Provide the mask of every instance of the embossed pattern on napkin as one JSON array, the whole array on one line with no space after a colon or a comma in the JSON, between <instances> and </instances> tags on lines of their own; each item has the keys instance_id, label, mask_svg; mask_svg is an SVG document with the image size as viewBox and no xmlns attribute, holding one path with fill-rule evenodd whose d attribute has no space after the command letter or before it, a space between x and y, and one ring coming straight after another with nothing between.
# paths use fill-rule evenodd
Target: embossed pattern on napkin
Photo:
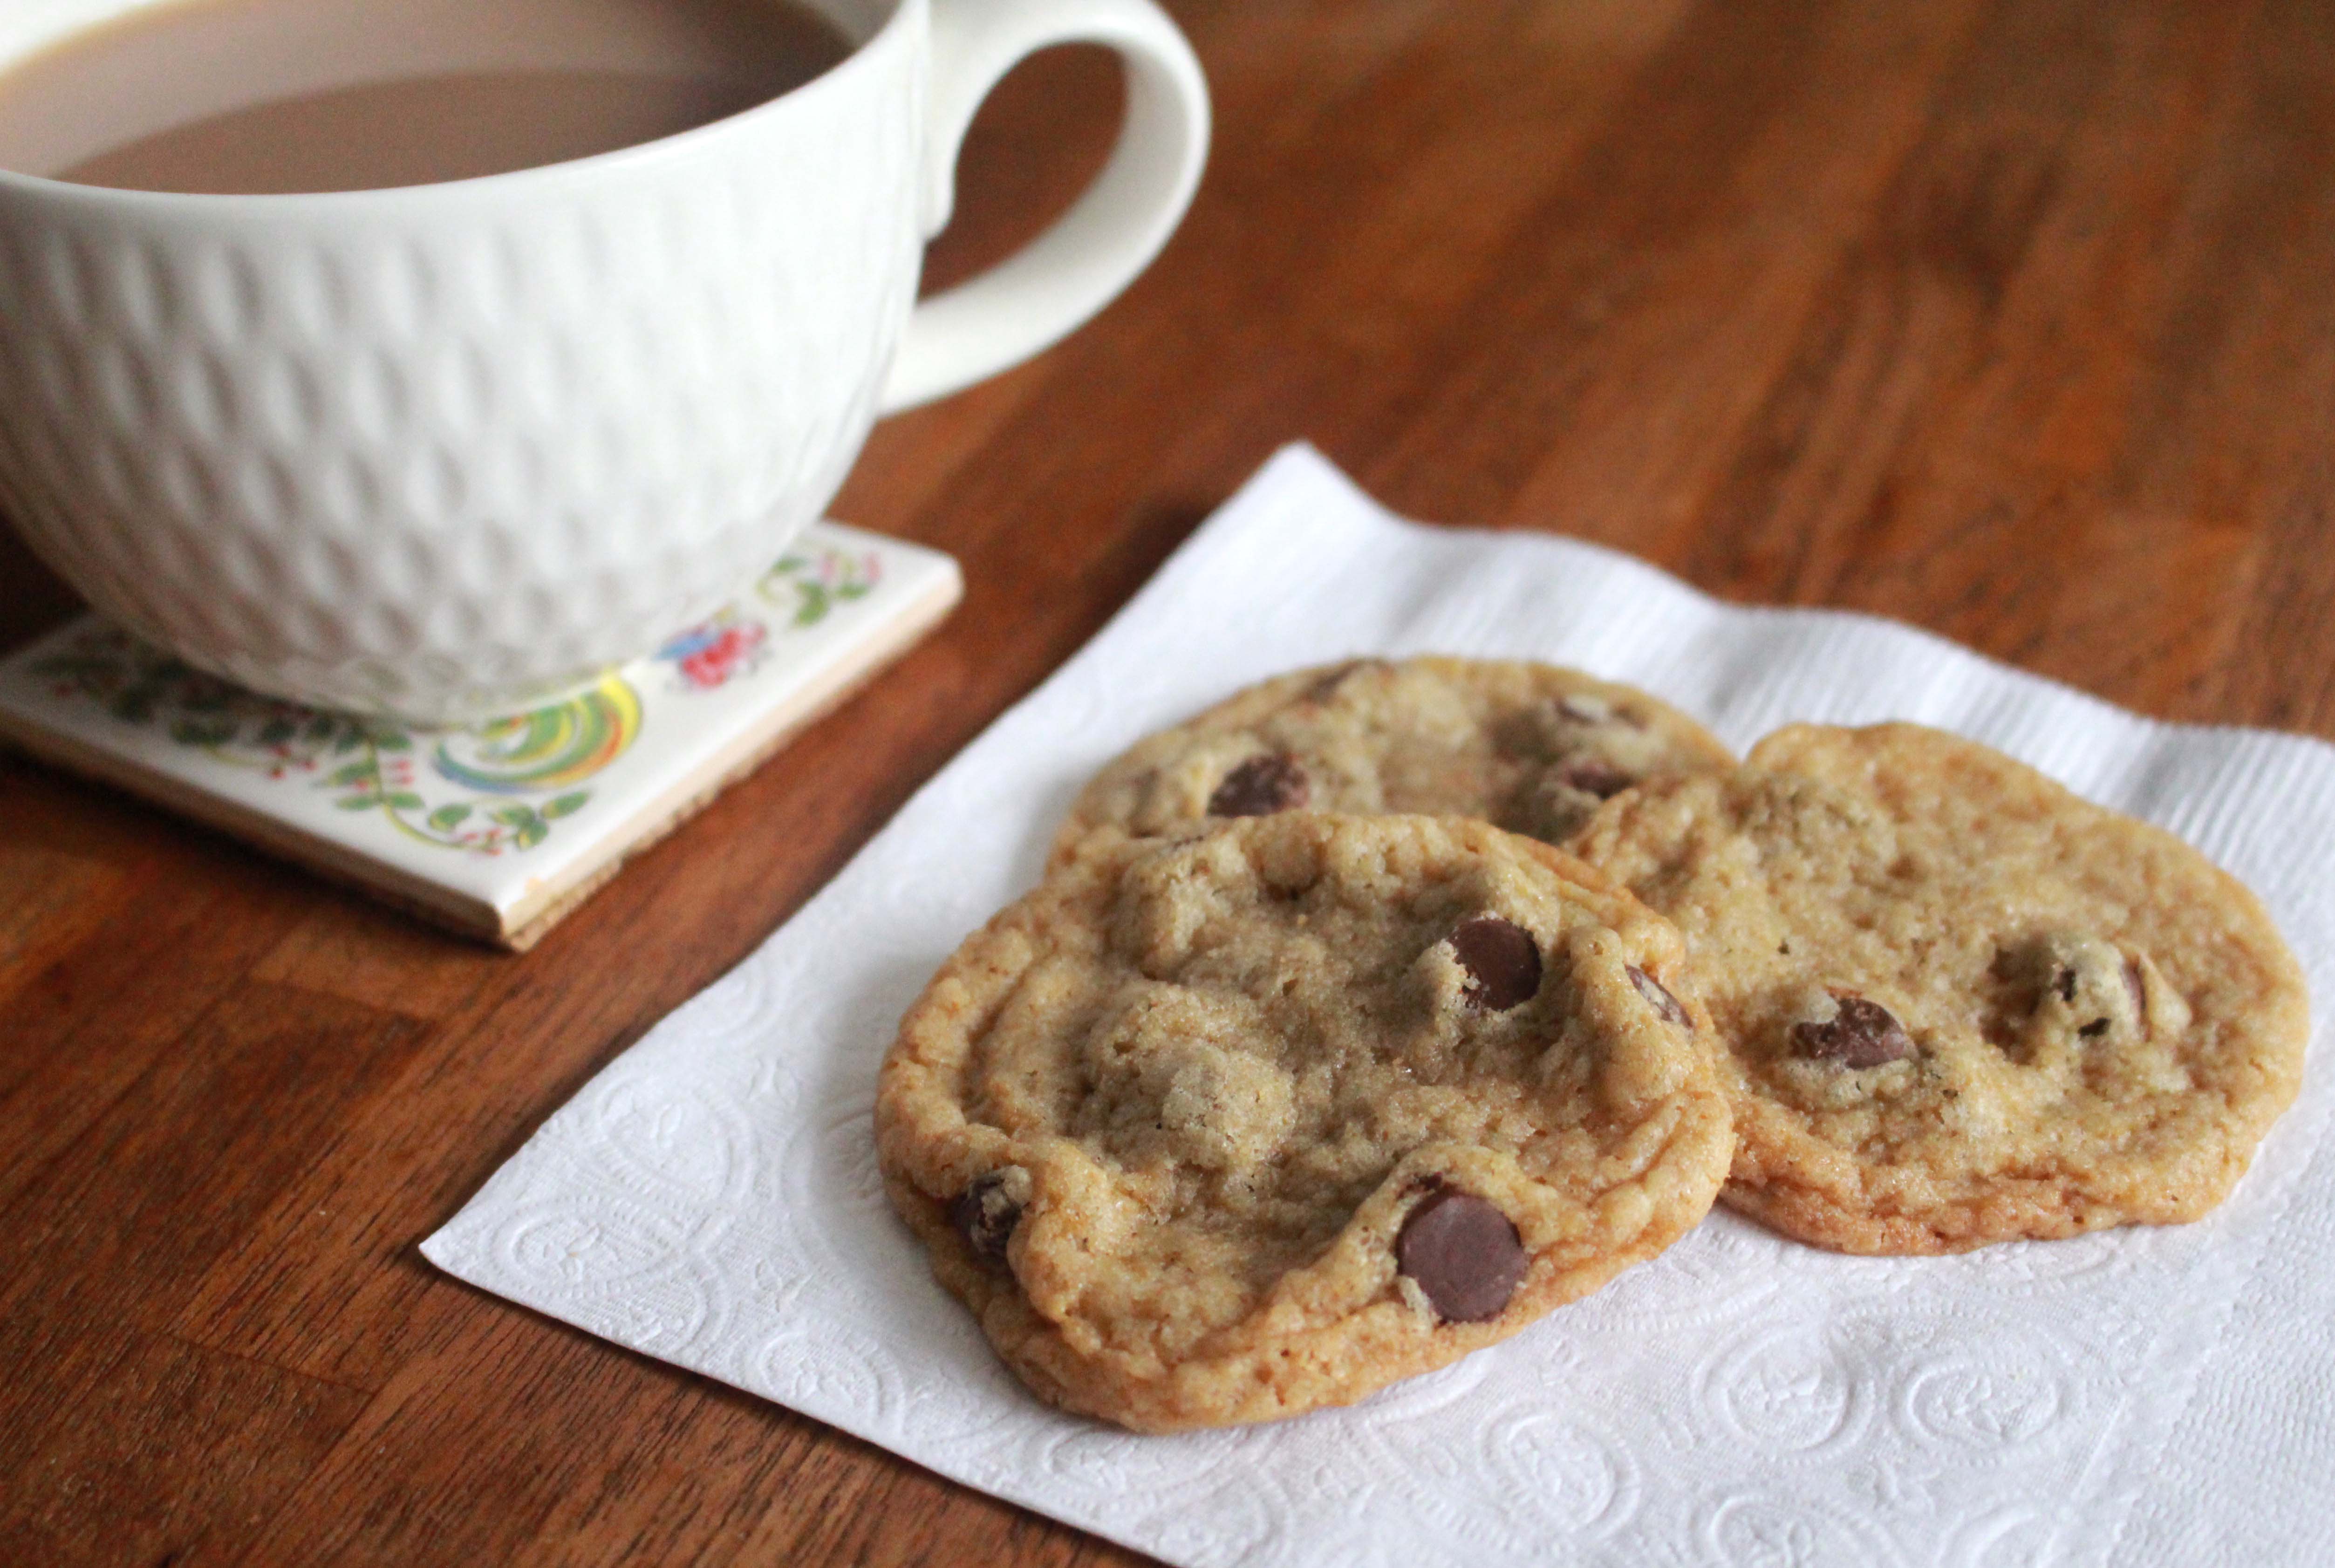
<instances>
[{"instance_id":1,"label":"embossed pattern on napkin","mask_svg":"<svg viewBox=\"0 0 2335 1568\"><path fill-rule=\"evenodd\" d=\"M1269 672L1365 651L1543 657L1646 685L1741 744L1785 720L1920 719L2002 746L2088 795L2182 832L2263 895L2324 996L2335 958L2335 750L2298 738L2158 726L1904 628L1846 615L1720 607L1639 562L1567 541L1423 529L1387 518L1308 448L1284 452L1216 516L1097 640L961 755L769 944L617 1060L553 1118L423 1250L460 1277L609 1339L801 1409L957 1479L1182 1564L1964 1564L2335 1562L2335 1512L2323 1507L2335 1368L2335 1170L2324 1152L2334 1096L2316 1035L2304 1092L2231 1201L2204 1224L2001 1247L1950 1259L1852 1259L1806 1249L1720 1214L1667 1254L1503 1345L1354 1408L1258 1429L1140 1438L1046 1410L1004 1373L883 1200L868 1135L875 1067L901 1011L961 935L1035 878L1053 822L1088 773L1136 737Z\"/></svg>"}]
</instances>

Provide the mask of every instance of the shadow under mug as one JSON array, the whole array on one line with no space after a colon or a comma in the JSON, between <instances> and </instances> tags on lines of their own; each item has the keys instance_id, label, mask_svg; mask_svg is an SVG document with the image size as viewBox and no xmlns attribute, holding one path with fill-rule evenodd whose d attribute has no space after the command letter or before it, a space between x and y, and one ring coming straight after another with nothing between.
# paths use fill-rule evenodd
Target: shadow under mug
<instances>
[{"instance_id":1,"label":"shadow under mug","mask_svg":"<svg viewBox=\"0 0 2335 1568\"><path fill-rule=\"evenodd\" d=\"M1150 0L814 0L858 45L830 73L762 106L684 134L586 160L446 185L304 196L190 196L102 189L0 172L0 502L40 556L104 615L196 666L277 697L432 724L464 722L559 697L713 610L771 562L835 495L877 416L955 391L1032 355L1084 322L1146 267L1187 208L1207 152L1206 82L1185 39ZM1003 266L918 305L923 244L948 221L957 151L978 104L1013 64L1039 48L1074 41L1111 46L1127 63L1127 122L1103 174L1058 223ZM0 62L53 39L62 7L49 6L46 38L0 38ZM82 0L76 24L130 10L129 0Z\"/></svg>"}]
</instances>

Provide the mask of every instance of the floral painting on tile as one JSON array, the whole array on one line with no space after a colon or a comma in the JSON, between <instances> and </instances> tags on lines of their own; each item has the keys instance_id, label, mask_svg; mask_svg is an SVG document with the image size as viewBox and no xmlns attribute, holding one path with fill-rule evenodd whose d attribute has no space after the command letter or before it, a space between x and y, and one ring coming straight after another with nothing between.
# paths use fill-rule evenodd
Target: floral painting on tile
<instances>
[{"instance_id":1,"label":"floral painting on tile","mask_svg":"<svg viewBox=\"0 0 2335 1568\"><path fill-rule=\"evenodd\" d=\"M714 691L740 675L751 673L761 663L767 647L768 631L761 622L740 616L733 608L726 608L716 616L672 638L657 653L654 658L675 668L678 690Z\"/></svg>"},{"instance_id":2,"label":"floral painting on tile","mask_svg":"<svg viewBox=\"0 0 2335 1568\"><path fill-rule=\"evenodd\" d=\"M231 767L331 793L343 811L376 812L401 834L418 842L489 857L531 848L593 800L584 783L627 751L642 730L644 700L632 682L615 673L569 701L455 731L416 732L391 720L324 711L259 695L191 667L110 626L93 625L36 665L57 696L96 703L121 721L160 731ZM838 605L869 595L881 579L876 556L824 547L786 557L755 585L755 600L790 613L776 634L817 625ZM733 605L669 640L654 659L673 668L681 694L715 691L761 668L774 635L770 627Z\"/></svg>"}]
</instances>

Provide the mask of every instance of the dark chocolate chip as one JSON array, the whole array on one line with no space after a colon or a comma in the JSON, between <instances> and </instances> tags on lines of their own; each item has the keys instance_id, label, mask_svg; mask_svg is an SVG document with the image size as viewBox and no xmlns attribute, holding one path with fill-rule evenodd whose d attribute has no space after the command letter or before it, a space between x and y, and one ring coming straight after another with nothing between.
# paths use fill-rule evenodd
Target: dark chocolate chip
<instances>
[{"instance_id":1,"label":"dark chocolate chip","mask_svg":"<svg viewBox=\"0 0 2335 1568\"><path fill-rule=\"evenodd\" d=\"M1482 1198L1447 1186L1422 1200L1410 1211L1396 1240L1399 1270L1416 1282L1442 1321L1474 1323L1497 1318L1505 1308L1527 1271L1528 1259L1515 1224L1496 1205Z\"/></svg>"},{"instance_id":2,"label":"dark chocolate chip","mask_svg":"<svg viewBox=\"0 0 2335 1568\"><path fill-rule=\"evenodd\" d=\"M2097 1039L2106 1034L2111 1026L2111 1019L2102 1017L2079 1027L2078 1032L2080 1037L2087 1039Z\"/></svg>"},{"instance_id":3,"label":"dark chocolate chip","mask_svg":"<svg viewBox=\"0 0 2335 1568\"><path fill-rule=\"evenodd\" d=\"M1624 969L1634 988L1665 1021L1677 1026L1691 1027L1690 1015L1675 995L1643 970L1634 965L1626 965Z\"/></svg>"},{"instance_id":4,"label":"dark chocolate chip","mask_svg":"<svg viewBox=\"0 0 2335 1568\"><path fill-rule=\"evenodd\" d=\"M989 1262L1003 1263L1008 1259L1008 1243L1022 1215L1022 1205L1005 1193L1003 1173L992 1171L977 1178L947 1206L948 1216L976 1256Z\"/></svg>"},{"instance_id":5,"label":"dark chocolate chip","mask_svg":"<svg viewBox=\"0 0 2335 1568\"><path fill-rule=\"evenodd\" d=\"M1610 799L1637 782L1636 779L1603 758L1580 757L1565 763L1555 774L1558 783L1603 799Z\"/></svg>"},{"instance_id":6,"label":"dark chocolate chip","mask_svg":"<svg viewBox=\"0 0 2335 1568\"><path fill-rule=\"evenodd\" d=\"M1469 1004L1482 1011L1506 1011L1530 1001L1538 992L1543 972L1542 955L1533 936L1522 927L1498 916L1482 915L1468 919L1453 931L1448 940L1458 961L1468 976L1465 994Z\"/></svg>"},{"instance_id":7,"label":"dark chocolate chip","mask_svg":"<svg viewBox=\"0 0 2335 1568\"><path fill-rule=\"evenodd\" d=\"M2073 967L2060 969L2054 982L2054 987L2062 1002L2070 1002L2074 1001L2078 984L2078 974Z\"/></svg>"},{"instance_id":8,"label":"dark chocolate chip","mask_svg":"<svg viewBox=\"0 0 2335 1568\"><path fill-rule=\"evenodd\" d=\"M1265 816L1305 805L1310 796L1310 782L1302 766L1285 755L1267 753L1252 758L1229 772L1212 794L1207 809L1209 816L1226 818Z\"/></svg>"},{"instance_id":9,"label":"dark chocolate chip","mask_svg":"<svg viewBox=\"0 0 2335 1568\"><path fill-rule=\"evenodd\" d=\"M1914 1055L1915 1047L1897 1020L1886 1009L1861 996L1836 993L1837 1011L1835 1018L1823 1023L1800 1022L1791 1031L1804 1055L1815 1060L1832 1062L1858 1070L1904 1060Z\"/></svg>"}]
</instances>

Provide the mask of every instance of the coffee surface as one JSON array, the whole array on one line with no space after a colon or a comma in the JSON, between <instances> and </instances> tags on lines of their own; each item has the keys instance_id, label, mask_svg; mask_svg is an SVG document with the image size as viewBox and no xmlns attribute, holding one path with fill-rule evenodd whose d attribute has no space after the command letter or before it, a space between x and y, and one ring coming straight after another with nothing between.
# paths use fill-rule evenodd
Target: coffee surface
<instances>
[{"instance_id":1,"label":"coffee surface","mask_svg":"<svg viewBox=\"0 0 2335 1568\"><path fill-rule=\"evenodd\" d=\"M82 33L0 74L0 168L97 186L176 192L269 194L383 189L486 176L608 152L708 124L790 92L839 63L854 46L841 27L797 0L181 0Z\"/></svg>"}]
</instances>

